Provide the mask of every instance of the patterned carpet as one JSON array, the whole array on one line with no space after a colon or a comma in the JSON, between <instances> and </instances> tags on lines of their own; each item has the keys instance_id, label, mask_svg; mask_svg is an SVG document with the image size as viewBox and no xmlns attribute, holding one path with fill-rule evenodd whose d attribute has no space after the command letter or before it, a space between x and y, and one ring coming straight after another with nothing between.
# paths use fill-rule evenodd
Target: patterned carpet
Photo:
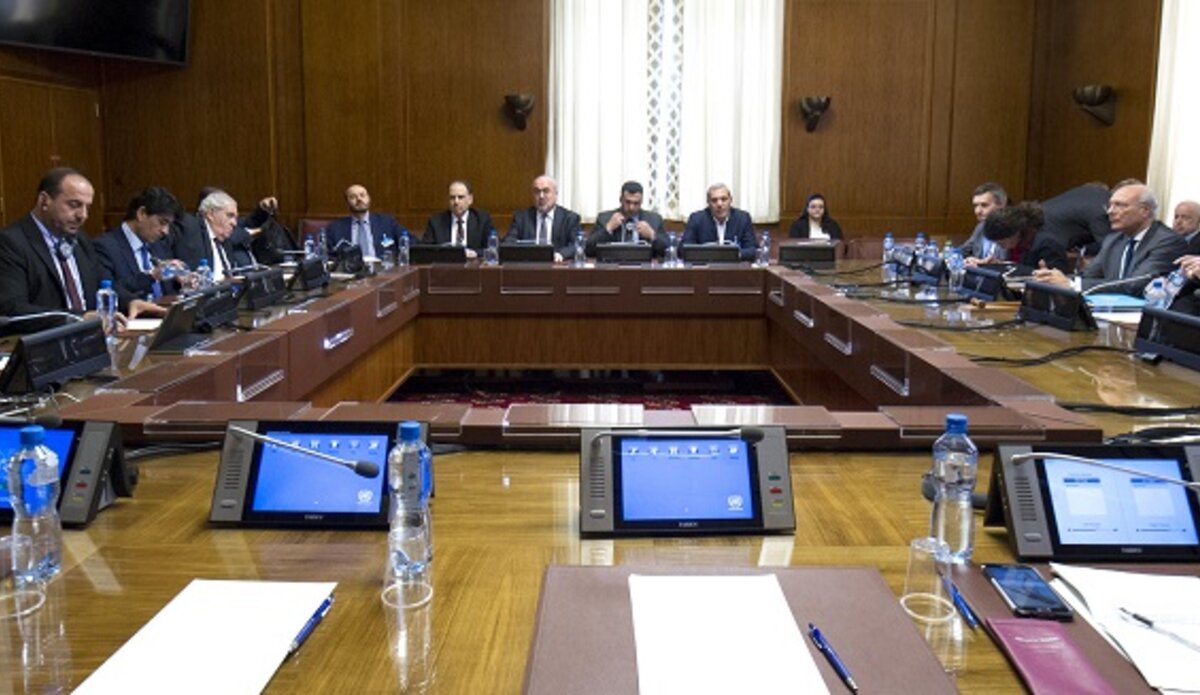
<instances>
[{"instance_id":1,"label":"patterned carpet","mask_svg":"<svg viewBox=\"0 0 1200 695\"><path fill-rule=\"evenodd\" d=\"M390 396L389 401L427 403L448 402L469 404L473 407L503 408L515 404L595 403L639 403L649 410L687 409L694 405L710 404L743 405L790 405L794 404L769 372L747 371L542 370L419 370Z\"/></svg>"}]
</instances>

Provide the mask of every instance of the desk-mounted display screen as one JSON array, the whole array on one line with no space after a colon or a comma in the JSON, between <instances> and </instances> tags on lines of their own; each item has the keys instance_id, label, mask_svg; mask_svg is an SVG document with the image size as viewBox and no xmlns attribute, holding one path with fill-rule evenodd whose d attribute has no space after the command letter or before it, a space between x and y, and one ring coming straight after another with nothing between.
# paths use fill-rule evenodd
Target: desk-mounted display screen
<instances>
[{"instance_id":1,"label":"desk-mounted display screen","mask_svg":"<svg viewBox=\"0 0 1200 695\"><path fill-rule=\"evenodd\" d=\"M64 476L73 455L78 434L77 428L68 426L60 428L46 428L44 444L57 455L60 479ZM6 476L8 460L20 447L20 430L23 425L0 425L0 472ZM12 518L12 506L6 477L0 483L0 521L10 522Z\"/></svg>"}]
</instances>

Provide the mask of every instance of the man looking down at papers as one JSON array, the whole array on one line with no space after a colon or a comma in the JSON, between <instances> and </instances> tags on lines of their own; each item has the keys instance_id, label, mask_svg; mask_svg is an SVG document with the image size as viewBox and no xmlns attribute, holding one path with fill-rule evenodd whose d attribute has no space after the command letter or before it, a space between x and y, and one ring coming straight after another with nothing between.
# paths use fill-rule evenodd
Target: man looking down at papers
<instances>
[{"instance_id":1,"label":"man looking down at papers","mask_svg":"<svg viewBox=\"0 0 1200 695\"><path fill-rule=\"evenodd\" d=\"M1062 272L1067 270L1066 249L1054 238L1040 233L1043 227L1044 217L1040 206L1033 202L1023 202L1013 206L996 209L984 221L984 236L1001 250L996 254L1000 259L1015 263L1020 267L1019 274L1026 274L1035 269L1056 269Z\"/></svg>"}]
</instances>

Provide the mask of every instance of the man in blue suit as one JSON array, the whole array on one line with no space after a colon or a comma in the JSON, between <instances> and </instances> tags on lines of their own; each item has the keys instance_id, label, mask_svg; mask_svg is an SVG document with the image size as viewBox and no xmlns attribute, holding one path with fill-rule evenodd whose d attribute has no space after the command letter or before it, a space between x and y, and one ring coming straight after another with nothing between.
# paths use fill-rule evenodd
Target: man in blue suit
<instances>
[{"instance_id":1,"label":"man in blue suit","mask_svg":"<svg viewBox=\"0 0 1200 695\"><path fill-rule=\"evenodd\" d=\"M346 242L360 246L364 257L379 258L384 249L384 238L388 236L393 244L408 230L399 224L392 216L381 213L370 212L371 198L366 188L358 183L347 188L344 195L351 215L333 221L326 228L327 242L330 252L334 251L341 242Z\"/></svg>"},{"instance_id":2,"label":"man in blue suit","mask_svg":"<svg viewBox=\"0 0 1200 695\"><path fill-rule=\"evenodd\" d=\"M101 264L119 287L138 297L152 299L178 293L178 282L163 279L163 270L168 267L182 268L184 264L171 258L172 253L167 237L170 225L181 208L177 200L166 188L152 186L141 190L129 203L125 218L121 225L106 232L94 241Z\"/></svg>"},{"instance_id":3,"label":"man in blue suit","mask_svg":"<svg viewBox=\"0 0 1200 695\"><path fill-rule=\"evenodd\" d=\"M721 182L709 187L707 193L708 208L690 214L685 227L682 244L733 244L739 246L741 258L749 260L754 258L757 241L750 215L746 212L732 207L732 197L729 187Z\"/></svg>"}]
</instances>

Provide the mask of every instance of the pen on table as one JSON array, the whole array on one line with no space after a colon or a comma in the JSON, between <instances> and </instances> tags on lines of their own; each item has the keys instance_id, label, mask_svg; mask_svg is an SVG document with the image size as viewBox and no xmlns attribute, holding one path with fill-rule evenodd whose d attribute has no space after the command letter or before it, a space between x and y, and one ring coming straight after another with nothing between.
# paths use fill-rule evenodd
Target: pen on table
<instances>
[{"instance_id":1,"label":"pen on table","mask_svg":"<svg viewBox=\"0 0 1200 695\"><path fill-rule=\"evenodd\" d=\"M1172 639L1189 648L1196 651L1200 651L1200 646L1193 642L1174 632L1163 627L1150 619L1120 606L1118 610L1127 617L1154 631Z\"/></svg>"},{"instance_id":2,"label":"pen on table","mask_svg":"<svg viewBox=\"0 0 1200 695\"><path fill-rule=\"evenodd\" d=\"M968 626L973 630L978 628L979 622L977 617L955 585L949 576L945 574L940 574L946 590L950 596L953 604L961 615Z\"/></svg>"},{"instance_id":3,"label":"pen on table","mask_svg":"<svg viewBox=\"0 0 1200 695\"><path fill-rule=\"evenodd\" d=\"M331 593L321 604L316 611L304 625L297 636L291 643L288 650L288 656L297 651L329 611L334 601L334 597Z\"/></svg>"},{"instance_id":4,"label":"pen on table","mask_svg":"<svg viewBox=\"0 0 1200 695\"><path fill-rule=\"evenodd\" d=\"M816 647L826 658L842 680L851 691L858 692L858 687L847 668L833 648L814 624L808 623L810 637Z\"/></svg>"}]
</instances>

